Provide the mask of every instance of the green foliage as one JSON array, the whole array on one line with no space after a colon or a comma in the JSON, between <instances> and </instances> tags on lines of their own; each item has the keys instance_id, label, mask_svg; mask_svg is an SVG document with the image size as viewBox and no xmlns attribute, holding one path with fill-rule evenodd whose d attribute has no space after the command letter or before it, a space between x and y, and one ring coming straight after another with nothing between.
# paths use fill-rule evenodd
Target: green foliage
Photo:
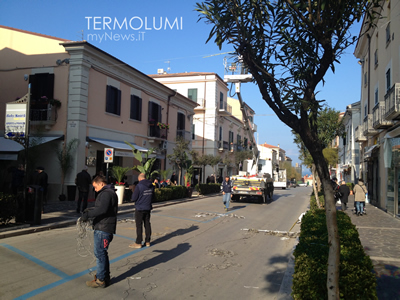
<instances>
[{"instance_id":1,"label":"green foliage","mask_svg":"<svg viewBox=\"0 0 400 300\"><path fill-rule=\"evenodd\" d=\"M8 224L17 214L16 197L12 195L3 193L0 193L0 224Z\"/></svg>"},{"instance_id":2,"label":"green foliage","mask_svg":"<svg viewBox=\"0 0 400 300\"><path fill-rule=\"evenodd\" d=\"M119 183L123 182L125 176L127 172L131 170L133 168L128 167L114 166L113 167L111 171L112 175L117 181Z\"/></svg>"},{"instance_id":3,"label":"green foliage","mask_svg":"<svg viewBox=\"0 0 400 300\"><path fill-rule=\"evenodd\" d=\"M310 199L310 209L313 210L319 209L317 204L314 192L313 192ZM325 206L325 201L323 192L318 192L319 201L322 208L323 207Z\"/></svg>"},{"instance_id":4,"label":"green foliage","mask_svg":"<svg viewBox=\"0 0 400 300\"><path fill-rule=\"evenodd\" d=\"M327 262L329 249L325 215L325 210L310 210L303 216L301 226L300 241L294 252L295 260L295 271L293 278L292 295L294 299L327 299L327 290L326 286L327 270ZM340 242L340 275L339 279L340 295L340 299L377 299L376 292L376 279L372 272L373 266L370 258L366 255L360 242L358 232L356 228L351 222L350 217L339 210L337 218Z\"/></svg>"},{"instance_id":5,"label":"green foliage","mask_svg":"<svg viewBox=\"0 0 400 300\"><path fill-rule=\"evenodd\" d=\"M60 148L56 148L55 150L58 162L61 169L62 174L61 193L63 196L64 192L64 181L67 174L71 168L72 166L75 155L75 151L79 144L79 139L75 138L64 144L65 145Z\"/></svg>"},{"instance_id":6,"label":"green foliage","mask_svg":"<svg viewBox=\"0 0 400 300\"><path fill-rule=\"evenodd\" d=\"M166 169L168 170L160 170L159 172L161 179L161 181L165 181L166 179L170 178L170 175L171 177L173 171L170 169Z\"/></svg>"},{"instance_id":7,"label":"green foliage","mask_svg":"<svg viewBox=\"0 0 400 300\"><path fill-rule=\"evenodd\" d=\"M198 190L200 194L204 195L212 193L219 193L221 189L221 185L217 183L212 183L208 184L198 184Z\"/></svg>"},{"instance_id":8,"label":"green foliage","mask_svg":"<svg viewBox=\"0 0 400 300\"><path fill-rule=\"evenodd\" d=\"M167 187L159 188L155 189L155 202L159 202L171 200L180 199L185 198L187 195L187 188L183 186L171 186Z\"/></svg>"},{"instance_id":9,"label":"green foliage","mask_svg":"<svg viewBox=\"0 0 400 300\"><path fill-rule=\"evenodd\" d=\"M345 184L349 187L350 191L353 191L354 185L354 183L350 182L349 182Z\"/></svg>"},{"instance_id":10,"label":"green foliage","mask_svg":"<svg viewBox=\"0 0 400 300\"><path fill-rule=\"evenodd\" d=\"M136 160L138 160L140 164L133 167L132 169L145 174L145 178L151 180L156 174L160 173L157 171L152 171L153 166L156 160L156 157L150 158L148 157L157 151L155 150L157 149L153 148L149 149L148 151L144 153L135 148L135 146L125 141L125 143L129 145L132 149L132 152ZM143 157L143 153L144 155L146 157Z\"/></svg>"},{"instance_id":11,"label":"green foliage","mask_svg":"<svg viewBox=\"0 0 400 300\"><path fill-rule=\"evenodd\" d=\"M336 148L329 147L324 149L323 150L323 154L326 160L328 165L331 166L335 166L335 168L339 160L338 153L338 149Z\"/></svg>"}]
</instances>

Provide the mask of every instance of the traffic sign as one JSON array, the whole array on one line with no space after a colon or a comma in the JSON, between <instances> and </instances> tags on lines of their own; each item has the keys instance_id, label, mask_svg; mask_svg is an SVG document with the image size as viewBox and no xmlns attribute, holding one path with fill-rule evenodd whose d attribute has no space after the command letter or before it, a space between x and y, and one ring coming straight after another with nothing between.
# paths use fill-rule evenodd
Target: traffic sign
<instances>
[{"instance_id":1,"label":"traffic sign","mask_svg":"<svg viewBox=\"0 0 400 300\"><path fill-rule=\"evenodd\" d=\"M104 148L104 162L107 163L113 163L114 149L112 148Z\"/></svg>"}]
</instances>

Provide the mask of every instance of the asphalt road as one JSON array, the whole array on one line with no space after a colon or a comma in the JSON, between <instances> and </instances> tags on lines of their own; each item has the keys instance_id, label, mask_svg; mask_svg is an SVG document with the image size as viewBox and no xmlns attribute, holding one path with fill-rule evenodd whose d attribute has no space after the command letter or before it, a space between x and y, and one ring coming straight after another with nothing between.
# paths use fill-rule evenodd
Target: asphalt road
<instances>
[{"instance_id":1,"label":"asphalt road","mask_svg":"<svg viewBox=\"0 0 400 300\"><path fill-rule=\"evenodd\" d=\"M282 237L255 231L260 230L288 231L299 217L308 207L311 188L299 187L286 190L276 190L271 204L260 204L249 201L231 203L231 210L225 213L222 202L222 196L207 198L192 202L158 208L153 211L151 220L153 232L151 247L133 250L127 246L135 241L135 225L130 214L120 216L116 234L109 248L111 264L111 285L105 289L93 289L86 287L85 280L92 280L92 275L95 271L95 261L92 255L92 232L82 240L77 240L78 234L76 228L72 227L3 239L0 246L0 262L2 273L0 284L0 299L174 299L281 299L280 289L288 263L290 253L297 241L293 238ZM299 231L299 225L295 225L291 231Z\"/></svg>"}]
</instances>

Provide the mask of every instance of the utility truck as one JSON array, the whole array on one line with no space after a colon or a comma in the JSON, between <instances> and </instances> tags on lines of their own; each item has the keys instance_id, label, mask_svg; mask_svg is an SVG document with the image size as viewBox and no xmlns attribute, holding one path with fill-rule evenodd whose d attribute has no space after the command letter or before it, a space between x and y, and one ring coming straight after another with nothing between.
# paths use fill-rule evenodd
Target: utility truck
<instances>
[{"instance_id":1,"label":"utility truck","mask_svg":"<svg viewBox=\"0 0 400 300\"><path fill-rule=\"evenodd\" d=\"M279 171L274 173L274 182L273 184L275 188L279 188L286 189L288 186L287 176L286 173L286 169L279 169Z\"/></svg>"},{"instance_id":2,"label":"utility truck","mask_svg":"<svg viewBox=\"0 0 400 300\"><path fill-rule=\"evenodd\" d=\"M269 203L273 196L274 187L272 174L272 162L268 160L259 160L259 152L252 129L252 125L249 120L245 106L241 96L240 88L241 82L251 82L252 77L247 71L239 56L239 60L229 65L225 64L225 70L232 73L224 76L224 81L227 82L235 83L235 91L238 97L243 118L244 124L244 130L248 137L251 146L252 154L252 160L245 160L243 163L243 171L240 171L238 175L234 175L230 178L233 186L232 193L232 201L237 201L243 198L256 197L263 203Z\"/></svg>"}]
</instances>

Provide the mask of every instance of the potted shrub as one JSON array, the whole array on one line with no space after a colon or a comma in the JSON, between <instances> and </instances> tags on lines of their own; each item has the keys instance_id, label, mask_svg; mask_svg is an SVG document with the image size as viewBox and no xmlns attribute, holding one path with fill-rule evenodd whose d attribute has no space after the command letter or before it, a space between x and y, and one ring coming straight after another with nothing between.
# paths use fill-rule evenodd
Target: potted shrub
<instances>
[{"instance_id":1,"label":"potted shrub","mask_svg":"<svg viewBox=\"0 0 400 300\"><path fill-rule=\"evenodd\" d=\"M112 175L117 181L115 187L118 190L116 191L118 198L118 204L122 204L123 202L124 195L125 189L125 184L123 181L126 174L132 168L128 167L114 166L113 167L111 171Z\"/></svg>"}]
</instances>

